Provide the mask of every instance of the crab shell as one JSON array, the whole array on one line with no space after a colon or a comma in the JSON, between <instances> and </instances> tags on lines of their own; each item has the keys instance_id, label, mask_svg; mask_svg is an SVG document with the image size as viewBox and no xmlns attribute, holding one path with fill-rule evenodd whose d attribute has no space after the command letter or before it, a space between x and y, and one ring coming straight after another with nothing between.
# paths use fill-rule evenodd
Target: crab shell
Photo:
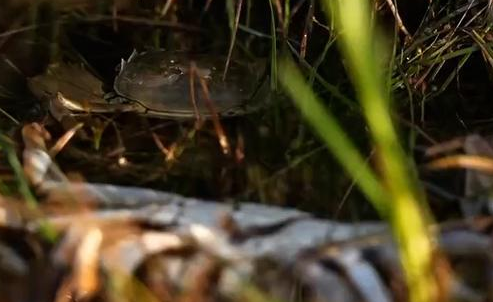
<instances>
[{"instance_id":1,"label":"crab shell","mask_svg":"<svg viewBox=\"0 0 493 302\"><path fill-rule=\"evenodd\" d=\"M160 50L138 54L134 52L127 61L122 60L119 73L114 82L114 90L118 95L135 102L146 108L148 114L157 116L173 118L193 118L198 114L206 118L216 113L221 116L237 116L251 112L261 107L265 93L258 92L268 90L265 84L260 82L261 68L231 60L227 74L223 81L223 76L226 58L208 55L194 55Z\"/></svg>"}]
</instances>

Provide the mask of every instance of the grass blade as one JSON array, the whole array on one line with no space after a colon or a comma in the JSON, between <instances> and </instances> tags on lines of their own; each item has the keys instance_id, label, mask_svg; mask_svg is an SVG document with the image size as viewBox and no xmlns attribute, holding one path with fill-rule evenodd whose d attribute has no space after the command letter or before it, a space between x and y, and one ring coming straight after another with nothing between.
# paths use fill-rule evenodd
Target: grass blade
<instances>
[{"instance_id":1,"label":"grass blade","mask_svg":"<svg viewBox=\"0 0 493 302\"><path fill-rule=\"evenodd\" d=\"M365 161L358 151L354 146L336 120L334 116L323 107L321 102L316 96L304 79L301 73L292 61L285 58L280 65L280 70L279 74L281 83L287 92L288 92L303 115L315 129L337 159L346 170L356 181L361 190L377 209L381 215L385 215L386 211L386 203L384 199L383 189L380 184L375 175L369 168Z\"/></svg>"},{"instance_id":2,"label":"grass blade","mask_svg":"<svg viewBox=\"0 0 493 302\"><path fill-rule=\"evenodd\" d=\"M389 108L390 98L385 87L384 65L378 58L382 58L383 49L380 37L371 21L369 1L364 0L325 0L325 4L330 10L340 34L338 42L343 55L347 61L347 68L364 111L370 131L379 152L380 166L388 196L387 200L392 202L388 204L388 219L395 237L398 243L402 263L406 274L410 295L410 300L416 302L424 302L435 301L438 296L438 287L432 271L432 262L434 248L428 230L427 212L423 209L420 195L417 189L417 180L414 172L408 164L408 160L399 142L391 117Z\"/></svg>"}]
</instances>

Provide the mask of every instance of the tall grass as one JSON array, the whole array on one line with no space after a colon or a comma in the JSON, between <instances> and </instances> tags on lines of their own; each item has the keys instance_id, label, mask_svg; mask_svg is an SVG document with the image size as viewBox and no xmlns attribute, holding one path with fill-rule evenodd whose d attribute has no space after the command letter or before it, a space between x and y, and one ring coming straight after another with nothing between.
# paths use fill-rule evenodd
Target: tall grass
<instances>
[{"instance_id":1,"label":"tall grass","mask_svg":"<svg viewBox=\"0 0 493 302\"><path fill-rule=\"evenodd\" d=\"M367 0L325 0L324 4L329 18L334 21L339 35L337 41L342 54L346 61L346 66L365 115L370 132L377 150L380 177L370 169L330 112L324 108L293 63L285 58L281 65L279 74L281 82L307 120L312 125L341 164L355 180L361 190L385 219L389 222L399 247L401 259L409 287L410 300L415 302L436 301L438 293L437 281L432 271L433 246L427 226L429 222L427 211L423 209L422 197L419 193L416 176L401 145L390 114L390 98L385 73L386 65L380 58L385 57L382 40L370 18L371 9Z\"/></svg>"}]
</instances>

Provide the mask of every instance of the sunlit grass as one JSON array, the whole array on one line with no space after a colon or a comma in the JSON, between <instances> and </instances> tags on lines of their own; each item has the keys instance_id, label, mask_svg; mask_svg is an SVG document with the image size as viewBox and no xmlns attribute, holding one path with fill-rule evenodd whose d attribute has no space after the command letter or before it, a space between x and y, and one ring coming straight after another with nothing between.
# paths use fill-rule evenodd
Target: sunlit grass
<instances>
[{"instance_id":1,"label":"sunlit grass","mask_svg":"<svg viewBox=\"0 0 493 302\"><path fill-rule=\"evenodd\" d=\"M417 180L413 171L409 165L410 161L400 144L390 113L390 98L385 72L387 66L382 58L385 58L382 40L375 30L375 26L370 19L370 8L366 0L326 0L325 3L339 33L338 42L343 55L346 59L346 65L364 112L371 134L376 146L380 169L382 174L380 182L376 176L367 166L359 154L333 116L323 107L292 62L288 60L283 61L279 74L284 87L293 98L296 104L309 123L313 126L334 155L353 178L363 192L383 217L387 219L391 226L399 247L402 262L409 287L411 301L434 301L437 296L437 286L432 270L432 259L434 247L427 229L427 211L422 209L422 199L418 193Z\"/></svg>"}]
</instances>

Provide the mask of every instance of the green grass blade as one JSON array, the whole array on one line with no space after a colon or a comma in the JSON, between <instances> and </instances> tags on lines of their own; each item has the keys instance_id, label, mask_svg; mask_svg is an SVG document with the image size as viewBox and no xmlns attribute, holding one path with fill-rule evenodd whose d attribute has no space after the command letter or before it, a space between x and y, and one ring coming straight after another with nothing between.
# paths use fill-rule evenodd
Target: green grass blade
<instances>
[{"instance_id":1,"label":"green grass blade","mask_svg":"<svg viewBox=\"0 0 493 302\"><path fill-rule=\"evenodd\" d=\"M325 0L325 4L330 10L340 33L339 44L343 55L346 59L347 68L352 80L361 103L373 138L379 151L380 167L388 194L391 201L388 206L389 222L395 237L399 245L400 254L410 291L410 300L416 302L427 302L436 300L438 287L432 272L432 260L434 247L427 229L426 211L422 209L417 188L417 179L408 164L408 160L399 142L391 117L389 107L389 98L385 85L384 64L377 58L382 58L382 43L378 43L381 39L376 32L370 18L370 9L369 2L365 0Z\"/></svg>"},{"instance_id":2,"label":"green grass blade","mask_svg":"<svg viewBox=\"0 0 493 302\"><path fill-rule=\"evenodd\" d=\"M3 135L0 135L0 145L6 156L8 162L12 169L14 173L16 178L19 191L22 196L27 203L29 207L35 208L37 207L37 203L36 199L30 189L21 164L12 145L13 143L9 138Z\"/></svg>"},{"instance_id":3,"label":"green grass blade","mask_svg":"<svg viewBox=\"0 0 493 302\"><path fill-rule=\"evenodd\" d=\"M13 142L7 137L3 135L0 135L0 146L6 155L8 161L15 175L17 181L18 187L19 192L27 203L29 207L36 210L37 208L37 201L34 195L31 191L27 180L24 174L24 171L13 146ZM39 222L39 229L42 235L48 240L53 242L58 235L56 230L42 217Z\"/></svg>"},{"instance_id":4,"label":"green grass blade","mask_svg":"<svg viewBox=\"0 0 493 302\"><path fill-rule=\"evenodd\" d=\"M383 189L380 184L375 175L369 168L366 162L351 142L332 114L325 109L321 102L315 95L301 74L292 61L288 59L284 59L281 64L279 74L281 83L287 92L288 92L303 115L314 128L337 159L346 170L356 181L361 190L373 204L382 216L386 214L386 203L384 199Z\"/></svg>"}]
</instances>

